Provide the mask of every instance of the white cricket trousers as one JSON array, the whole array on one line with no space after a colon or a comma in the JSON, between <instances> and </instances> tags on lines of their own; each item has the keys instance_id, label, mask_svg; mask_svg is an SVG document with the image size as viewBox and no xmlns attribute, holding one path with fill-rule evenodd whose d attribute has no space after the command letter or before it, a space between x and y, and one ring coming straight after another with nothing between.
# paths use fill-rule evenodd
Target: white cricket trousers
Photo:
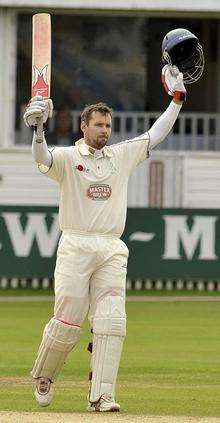
<instances>
[{"instance_id":1,"label":"white cricket trousers","mask_svg":"<svg viewBox=\"0 0 220 423\"><path fill-rule=\"evenodd\" d=\"M93 318L98 302L107 296L119 296L123 298L125 307L125 296L128 248L122 240L116 237L108 235L91 235L77 234L68 229L62 233L59 243L57 253L57 260L55 270L55 299L54 314L55 318L72 325L77 326L81 326L89 310L89 320L92 328Z\"/></svg>"}]
</instances>

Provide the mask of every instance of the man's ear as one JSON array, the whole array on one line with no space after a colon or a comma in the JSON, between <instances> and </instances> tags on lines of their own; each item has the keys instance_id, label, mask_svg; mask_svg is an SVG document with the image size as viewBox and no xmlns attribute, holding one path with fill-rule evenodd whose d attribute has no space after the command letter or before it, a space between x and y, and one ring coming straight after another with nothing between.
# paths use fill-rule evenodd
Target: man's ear
<instances>
[{"instance_id":1,"label":"man's ear","mask_svg":"<svg viewBox=\"0 0 220 423\"><path fill-rule=\"evenodd\" d=\"M82 120L80 127L82 131L83 132L84 132L86 127L86 123L83 121Z\"/></svg>"}]
</instances>

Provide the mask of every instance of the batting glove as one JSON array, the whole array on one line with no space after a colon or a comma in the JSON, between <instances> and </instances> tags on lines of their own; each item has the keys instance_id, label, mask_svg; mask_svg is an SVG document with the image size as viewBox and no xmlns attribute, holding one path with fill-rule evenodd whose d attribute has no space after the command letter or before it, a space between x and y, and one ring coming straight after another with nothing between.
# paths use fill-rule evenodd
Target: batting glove
<instances>
[{"instance_id":1,"label":"batting glove","mask_svg":"<svg viewBox=\"0 0 220 423\"><path fill-rule=\"evenodd\" d=\"M45 99L41 96L36 96L30 99L30 101L23 116L25 124L29 127L35 127L39 124L39 120L41 120L44 124L47 120L47 119L52 117L53 111L53 103L51 99Z\"/></svg>"},{"instance_id":2,"label":"batting glove","mask_svg":"<svg viewBox=\"0 0 220 423\"><path fill-rule=\"evenodd\" d=\"M167 64L163 67L161 75L162 83L166 92L171 96L173 97L173 99L181 102L186 101L186 89L183 82L183 75L176 66L172 66L168 64Z\"/></svg>"}]
</instances>

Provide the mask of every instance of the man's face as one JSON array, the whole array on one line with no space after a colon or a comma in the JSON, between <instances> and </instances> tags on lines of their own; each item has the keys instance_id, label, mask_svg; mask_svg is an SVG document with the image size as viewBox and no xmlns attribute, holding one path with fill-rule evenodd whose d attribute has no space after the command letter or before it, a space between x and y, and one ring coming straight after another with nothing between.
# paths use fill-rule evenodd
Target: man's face
<instances>
[{"instance_id":1,"label":"man's face","mask_svg":"<svg viewBox=\"0 0 220 423\"><path fill-rule=\"evenodd\" d=\"M105 115L99 112L95 111L91 113L91 115L90 119L88 123L82 122L81 127L82 132L83 130L84 138L86 143L93 148L97 149L101 149L105 146L109 139L111 134L112 121L111 116L110 114L105 114Z\"/></svg>"}]
</instances>

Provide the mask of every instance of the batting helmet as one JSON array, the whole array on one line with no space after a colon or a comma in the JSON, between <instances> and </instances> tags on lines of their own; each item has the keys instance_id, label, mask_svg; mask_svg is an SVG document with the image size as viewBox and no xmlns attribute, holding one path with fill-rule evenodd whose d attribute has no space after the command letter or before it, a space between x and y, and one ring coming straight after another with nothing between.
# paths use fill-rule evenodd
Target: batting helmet
<instances>
[{"instance_id":1,"label":"batting helmet","mask_svg":"<svg viewBox=\"0 0 220 423\"><path fill-rule=\"evenodd\" d=\"M162 62L165 64L176 65L183 74L183 79L184 83L189 84L196 82L201 76L203 72L204 68L204 56L202 47L199 43L199 41L197 37L187 29L179 28L171 31L166 34L163 40L162 45Z\"/></svg>"}]
</instances>

